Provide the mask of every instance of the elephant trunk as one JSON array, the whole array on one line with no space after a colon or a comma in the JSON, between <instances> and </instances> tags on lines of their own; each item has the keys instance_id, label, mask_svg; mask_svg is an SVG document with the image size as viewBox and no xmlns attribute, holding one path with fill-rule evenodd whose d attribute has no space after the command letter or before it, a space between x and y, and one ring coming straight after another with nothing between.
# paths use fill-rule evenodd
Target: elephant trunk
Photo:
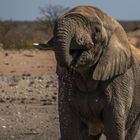
<instances>
[{"instance_id":1,"label":"elephant trunk","mask_svg":"<svg viewBox=\"0 0 140 140\"><path fill-rule=\"evenodd\" d=\"M69 67L71 63L72 59L72 56L70 54L70 44L73 36L72 32L73 33L71 25L68 25L71 23L61 20L59 21L58 21L54 31L55 31L54 34L55 34L54 36L56 37L57 43L54 49L55 49L55 53L56 59L59 65L63 67Z\"/></svg>"}]
</instances>

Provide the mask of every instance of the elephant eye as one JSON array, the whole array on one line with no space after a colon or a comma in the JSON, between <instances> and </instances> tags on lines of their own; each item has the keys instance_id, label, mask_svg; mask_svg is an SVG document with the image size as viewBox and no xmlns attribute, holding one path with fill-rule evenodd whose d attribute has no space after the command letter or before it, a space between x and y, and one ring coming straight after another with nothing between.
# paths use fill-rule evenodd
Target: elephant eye
<instances>
[{"instance_id":1,"label":"elephant eye","mask_svg":"<svg viewBox=\"0 0 140 140\"><path fill-rule=\"evenodd\" d=\"M94 32L92 36L93 39L95 43L99 42L101 38L101 31L100 27L96 26L94 30Z\"/></svg>"},{"instance_id":2,"label":"elephant eye","mask_svg":"<svg viewBox=\"0 0 140 140\"><path fill-rule=\"evenodd\" d=\"M81 46L84 42L84 40L82 36L79 40L79 43Z\"/></svg>"},{"instance_id":3,"label":"elephant eye","mask_svg":"<svg viewBox=\"0 0 140 140\"><path fill-rule=\"evenodd\" d=\"M95 29L95 33L100 33L100 27L96 26Z\"/></svg>"}]
</instances>

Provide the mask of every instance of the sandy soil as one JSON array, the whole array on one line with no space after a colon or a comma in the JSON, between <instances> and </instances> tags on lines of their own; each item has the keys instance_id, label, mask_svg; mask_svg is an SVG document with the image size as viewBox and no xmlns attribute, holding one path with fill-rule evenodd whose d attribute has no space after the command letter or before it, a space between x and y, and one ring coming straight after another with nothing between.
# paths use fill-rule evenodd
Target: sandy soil
<instances>
[{"instance_id":1,"label":"sandy soil","mask_svg":"<svg viewBox=\"0 0 140 140\"><path fill-rule=\"evenodd\" d=\"M0 140L12 140L10 139L19 140L57 140L59 137L59 129L57 107L57 90L58 86L57 81L57 77L55 73L55 66L56 64L53 52L49 51L45 52L36 50L32 51L5 51L1 50L0 53Z\"/></svg>"}]
</instances>

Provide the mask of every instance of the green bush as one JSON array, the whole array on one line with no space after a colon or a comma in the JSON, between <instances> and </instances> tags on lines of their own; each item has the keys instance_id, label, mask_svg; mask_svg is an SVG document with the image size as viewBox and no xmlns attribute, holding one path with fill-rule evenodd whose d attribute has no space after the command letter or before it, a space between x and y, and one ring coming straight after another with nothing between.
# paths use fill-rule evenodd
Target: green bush
<instances>
[{"instance_id":1,"label":"green bush","mask_svg":"<svg viewBox=\"0 0 140 140\"><path fill-rule=\"evenodd\" d=\"M12 42L8 42L4 43L3 48L6 49L19 49L17 50L22 49L33 49L33 44L32 46L33 42L32 41L18 40L19 41Z\"/></svg>"}]
</instances>

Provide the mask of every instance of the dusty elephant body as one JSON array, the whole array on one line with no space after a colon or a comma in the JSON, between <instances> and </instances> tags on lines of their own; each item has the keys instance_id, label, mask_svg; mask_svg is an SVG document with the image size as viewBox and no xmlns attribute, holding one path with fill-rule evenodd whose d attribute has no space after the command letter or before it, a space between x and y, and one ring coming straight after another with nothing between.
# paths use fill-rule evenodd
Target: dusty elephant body
<instances>
[{"instance_id":1,"label":"dusty elephant body","mask_svg":"<svg viewBox=\"0 0 140 140\"><path fill-rule=\"evenodd\" d=\"M58 65L57 72L59 76L59 112L60 118L61 140L99 140L100 136L104 133L108 140L134 140L140 125L140 51L130 45L124 30L119 23L97 8L88 6L80 6L69 11L57 20L54 30L54 37L47 44L53 47Z\"/></svg>"}]
</instances>

